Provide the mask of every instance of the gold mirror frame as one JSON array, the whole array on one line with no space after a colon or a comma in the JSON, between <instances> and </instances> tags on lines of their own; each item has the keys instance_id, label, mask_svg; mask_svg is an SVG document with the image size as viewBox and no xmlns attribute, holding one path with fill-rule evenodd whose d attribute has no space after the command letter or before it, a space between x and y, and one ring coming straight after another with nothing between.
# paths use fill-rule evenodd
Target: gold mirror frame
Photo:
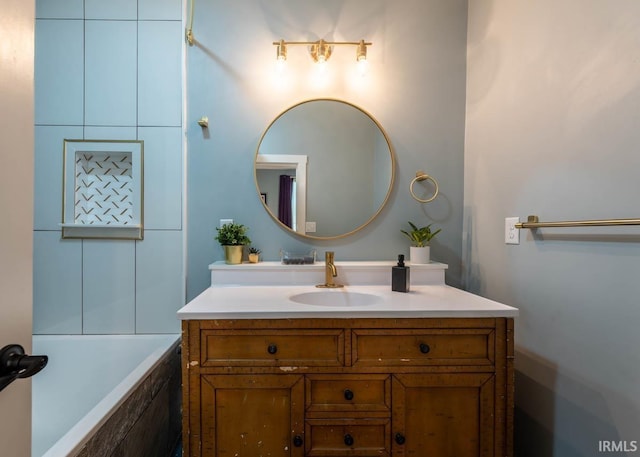
<instances>
[{"instance_id":1,"label":"gold mirror frame","mask_svg":"<svg viewBox=\"0 0 640 457\"><path fill-rule=\"evenodd\" d=\"M395 180L396 168L395 152L386 132L377 119L368 112L355 104L338 99L330 98L317 98L302 101L282 111L266 128L260 138L256 151L254 161L254 181L258 196L264 208L271 217L280 227L293 234L306 239L317 240L330 240L343 238L351 235L361 230L370 224L382 211L385 207L390 197ZM364 223L349 231L335 235L325 236L312 235L296 231L280 221L277 215L273 213L268 206L262 193L258 181L258 157L260 154L260 149L267 134L274 124L286 114L292 110L306 104L319 101L324 101L340 103L359 111L372 121L379 130L383 137L386 143L390 160L390 172L389 185L386 194L379 207Z\"/></svg>"}]
</instances>

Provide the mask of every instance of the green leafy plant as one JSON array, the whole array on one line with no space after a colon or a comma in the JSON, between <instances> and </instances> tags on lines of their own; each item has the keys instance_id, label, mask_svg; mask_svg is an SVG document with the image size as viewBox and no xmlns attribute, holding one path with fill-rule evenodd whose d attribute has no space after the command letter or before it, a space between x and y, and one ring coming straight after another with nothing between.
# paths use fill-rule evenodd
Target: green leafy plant
<instances>
[{"instance_id":1,"label":"green leafy plant","mask_svg":"<svg viewBox=\"0 0 640 457\"><path fill-rule=\"evenodd\" d=\"M234 223L223 224L223 227L216 227L217 235L216 233L215 239L223 246L227 246L246 245L251 243L250 238L245 234L249 229L242 224Z\"/></svg>"},{"instance_id":2,"label":"green leafy plant","mask_svg":"<svg viewBox=\"0 0 640 457\"><path fill-rule=\"evenodd\" d=\"M408 223L412 229L410 231L402 230L401 231L411 242L412 246L419 247L429 246L430 241L442 230L438 229L434 231L431 230L431 224L424 227L419 228L413 223L409 221Z\"/></svg>"},{"instance_id":3,"label":"green leafy plant","mask_svg":"<svg viewBox=\"0 0 640 457\"><path fill-rule=\"evenodd\" d=\"M255 247L250 247L249 249L249 253L252 254L260 254L261 252L261 250Z\"/></svg>"}]
</instances>

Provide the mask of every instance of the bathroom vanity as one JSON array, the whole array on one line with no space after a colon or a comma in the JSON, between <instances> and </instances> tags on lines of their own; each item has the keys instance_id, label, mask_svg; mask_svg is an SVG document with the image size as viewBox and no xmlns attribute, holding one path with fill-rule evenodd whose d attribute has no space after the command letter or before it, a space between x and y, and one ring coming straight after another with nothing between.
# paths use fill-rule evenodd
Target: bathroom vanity
<instances>
[{"instance_id":1,"label":"bathroom vanity","mask_svg":"<svg viewBox=\"0 0 640 457\"><path fill-rule=\"evenodd\" d=\"M213 285L178 312L183 322L183 431L185 456L197 457L248 456L385 456L492 457L512 456L513 392L513 322L517 309L444 285L443 274L445 266L438 264L411 267L415 280L410 293L391 292L390 285L378 283L384 275L390 282L390 263L344 263L337 267L349 281L343 289L316 289L305 275L310 274L320 280L322 273L312 274L314 268L283 270L275 265L261 265L264 271L246 282L259 282L268 271L299 279L292 285L252 285L243 283L242 268L235 270L218 265L229 286L215 283L216 273L212 268ZM367 273L358 276L358 268Z\"/></svg>"}]
</instances>

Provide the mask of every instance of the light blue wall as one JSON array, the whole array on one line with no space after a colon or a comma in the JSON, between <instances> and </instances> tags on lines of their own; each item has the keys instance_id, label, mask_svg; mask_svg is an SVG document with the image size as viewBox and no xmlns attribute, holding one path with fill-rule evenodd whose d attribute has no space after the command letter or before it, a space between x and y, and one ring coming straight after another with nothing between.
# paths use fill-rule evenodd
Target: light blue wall
<instances>
[{"instance_id":1,"label":"light blue wall","mask_svg":"<svg viewBox=\"0 0 640 457\"><path fill-rule=\"evenodd\" d=\"M224 256L213 237L221 218L231 218L248 226L251 239L262 251L264 260L276 260L280 249L303 251L315 246L321 258L325 250L335 250L337 260L395 259L400 252L408 255L408 247L399 230L410 220L443 228L432 249L434 259L450 264L446 281L457 286L460 282L463 186L463 159L467 0L369 0L348 0L317 2L253 0L206 0L196 2L194 30L196 45L187 49L188 105L188 262L187 297L192 298L210 284L208 265ZM398 166L395 186L388 204L377 219L362 231L343 239L323 242L308 242L281 229L262 208L253 179L254 154L263 131L278 114L302 100L327 97L347 100L372 114L384 128L396 152ZM316 80L312 61L304 47L289 47L286 73L275 75L275 48L271 43L282 38L295 41L323 39L345 41L364 39L374 42L368 51L369 72L365 78L356 77L355 48L336 48L328 63L324 80ZM419 168L438 178L441 192L436 202L422 206L410 197L408 185ZM195 122L203 115L210 119L209 130L204 132Z\"/></svg>"},{"instance_id":2,"label":"light blue wall","mask_svg":"<svg viewBox=\"0 0 640 457\"><path fill-rule=\"evenodd\" d=\"M537 214L543 221L638 217L640 146L640 68L638 57L640 38L640 2L623 0L550 0L528 1L496 0L470 2L465 167L465 277L468 290L521 308L516 324L516 439L519 457L590 457L598 455L638 455L633 452L599 453L599 441L627 441L627 449L632 449L631 440L640 444L640 236L639 228L539 229L539 237L522 230L520 246L504 245L504 217Z\"/></svg>"},{"instance_id":3,"label":"light blue wall","mask_svg":"<svg viewBox=\"0 0 640 457\"><path fill-rule=\"evenodd\" d=\"M183 45L182 5L180 0L123 0L108 2L97 0L40 0L36 8L35 119L34 308L34 333L163 333L180 331L175 311L184 304L183 217L182 53ZM61 240L60 226L62 209L62 139L119 139L144 141L144 212L145 232L143 241L87 240Z\"/></svg>"}]
</instances>

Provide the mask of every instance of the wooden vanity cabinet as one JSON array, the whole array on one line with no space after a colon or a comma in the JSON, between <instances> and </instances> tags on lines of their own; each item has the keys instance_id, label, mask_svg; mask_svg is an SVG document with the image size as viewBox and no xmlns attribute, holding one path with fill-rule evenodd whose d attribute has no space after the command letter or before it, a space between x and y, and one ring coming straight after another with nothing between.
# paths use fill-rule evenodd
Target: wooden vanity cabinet
<instances>
[{"instance_id":1,"label":"wooden vanity cabinet","mask_svg":"<svg viewBox=\"0 0 640 457\"><path fill-rule=\"evenodd\" d=\"M512 457L513 391L513 323L512 318L486 318L330 319L197 320L183 320L183 455L191 457L256 457L260 456L325 457L337 456L440 457Z\"/></svg>"}]
</instances>

